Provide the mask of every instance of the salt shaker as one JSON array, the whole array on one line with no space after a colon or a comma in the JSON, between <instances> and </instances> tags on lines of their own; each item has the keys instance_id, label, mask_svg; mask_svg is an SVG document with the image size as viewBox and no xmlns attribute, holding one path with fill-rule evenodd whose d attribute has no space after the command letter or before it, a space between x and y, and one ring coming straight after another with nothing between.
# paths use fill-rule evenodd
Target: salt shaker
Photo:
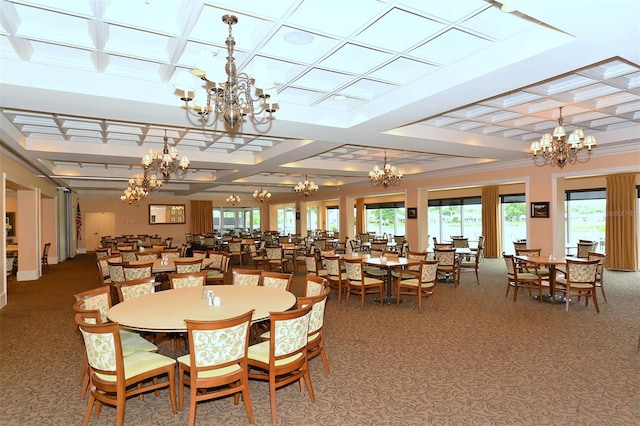
<instances>
[{"instance_id":1,"label":"salt shaker","mask_svg":"<svg viewBox=\"0 0 640 426\"><path fill-rule=\"evenodd\" d=\"M213 292L208 292L208 306L212 306L214 305L213 296Z\"/></svg>"}]
</instances>

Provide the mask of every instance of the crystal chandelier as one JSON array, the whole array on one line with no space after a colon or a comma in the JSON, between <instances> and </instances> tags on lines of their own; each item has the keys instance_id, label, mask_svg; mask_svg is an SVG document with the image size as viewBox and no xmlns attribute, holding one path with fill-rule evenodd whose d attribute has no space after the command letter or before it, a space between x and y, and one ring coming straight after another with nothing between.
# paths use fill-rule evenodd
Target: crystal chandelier
<instances>
[{"instance_id":1,"label":"crystal chandelier","mask_svg":"<svg viewBox=\"0 0 640 426\"><path fill-rule=\"evenodd\" d=\"M166 130L165 130L163 151L161 152L155 153L150 149L148 153L144 154L141 163L146 173L149 172L153 175L161 173L164 179L169 179L171 174L175 174L176 176L181 178L186 175L186 170L190 165L190 160L184 155L178 162L178 152L175 146L168 147L168 139Z\"/></svg>"},{"instance_id":2,"label":"crystal chandelier","mask_svg":"<svg viewBox=\"0 0 640 426\"><path fill-rule=\"evenodd\" d=\"M389 186L394 186L399 185L404 175L396 169L398 168L387 163L387 156L385 151L384 158L384 164L382 169L376 165L373 170L369 172L369 177L373 186L381 186L385 188L385 189Z\"/></svg>"},{"instance_id":3,"label":"crystal chandelier","mask_svg":"<svg viewBox=\"0 0 640 426\"><path fill-rule=\"evenodd\" d=\"M590 159L592 147L596 145L596 140L594 136L589 136L585 137L582 129L576 129L569 135L568 140L563 124L562 107L559 107L560 114L558 120L558 125L554 130L553 135L548 133L543 135L540 141L534 141L531 145L531 151L533 154L533 162L538 166L543 166L549 164L553 166L557 165L561 168L566 164L584 163ZM582 149L586 147L586 153ZM537 155L540 150L541 156Z\"/></svg>"},{"instance_id":4,"label":"crystal chandelier","mask_svg":"<svg viewBox=\"0 0 640 426\"><path fill-rule=\"evenodd\" d=\"M138 202L147 196L146 195L143 189L130 183L128 187L124 190L124 194L119 198L124 202L131 204Z\"/></svg>"},{"instance_id":5,"label":"crystal chandelier","mask_svg":"<svg viewBox=\"0 0 640 426\"><path fill-rule=\"evenodd\" d=\"M240 202L241 200L240 196L232 194L226 198L226 203L232 205L234 205Z\"/></svg>"},{"instance_id":6,"label":"crystal chandelier","mask_svg":"<svg viewBox=\"0 0 640 426\"><path fill-rule=\"evenodd\" d=\"M307 176L305 173L305 180L296 184L293 190L299 195L307 197L314 194L318 191L319 187L313 181L309 181Z\"/></svg>"},{"instance_id":7,"label":"crystal chandelier","mask_svg":"<svg viewBox=\"0 0 640 426\"><path fill-rule=\"evenodd\" d=\"M253 198L256 199L261 202L268 201L271 197L272 194L266 190L265 190L261 187L259 191L255 190L253 194Z\"/></svg>"},{"instance_id":8,"label":"crystal chandelier","mask_svg":"<svg viewBox=\"0 0 640 426\"><path fill-rule=\"evenodd\" d=\"M195 94L195 100L190 94L195 92L187 78L188 74L182 73L177 76L177 80L174 85L182 94L180 99L185 102L185 108L188 114L199 118L199 125L213 126L221 115L232 129L247 115L255 125L265 124L271 121L277 102L275 84L263 75L258 77L250 76L245 72L237 73L234 55L235 40L232 35L232 26L238 22L238 18L233 15L224 15L221 20L228 25L228 36L226 40L226 46L227 50L226 63L221 59L215 60L216 52L206 52L191 73L204 81L206 92Z\"/></svg>"}]
</instances>

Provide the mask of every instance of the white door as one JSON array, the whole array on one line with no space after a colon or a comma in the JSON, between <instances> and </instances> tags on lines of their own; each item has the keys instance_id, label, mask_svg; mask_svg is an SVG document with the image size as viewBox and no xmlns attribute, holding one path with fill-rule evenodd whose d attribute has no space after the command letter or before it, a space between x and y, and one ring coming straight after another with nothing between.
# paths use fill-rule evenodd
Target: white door
<instances>
[{"instance_id":1,"label":"white door","mask_svg":"<svg viewBox=\"0 0 640 426\"><path fill-rule=\"evenodd\" d=\"M86 245L87 251L93 251L95 248L100 246L101 236L114 236L115 232L115 213L111 212L87 212L85 215L86 222L85 229Z\"/></svg>"}]
</instances>

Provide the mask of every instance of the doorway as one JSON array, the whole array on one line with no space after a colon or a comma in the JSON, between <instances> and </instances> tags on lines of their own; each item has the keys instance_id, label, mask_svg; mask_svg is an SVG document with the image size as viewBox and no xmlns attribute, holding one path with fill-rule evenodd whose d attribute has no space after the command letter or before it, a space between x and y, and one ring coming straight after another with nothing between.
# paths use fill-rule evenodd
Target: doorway
<instances>
[{"instance_id":1,"label":"doorway","mask_svg":"<svg viewBox=\"0 0 640 426\"><path fill-rule=\"evenodd\" d=\"M115 232L115 213L111 212L89 212L85 214L86 222L85 228L86 246L87 251L93 251L95 248L100 246L101 236L114 236Z\"/></svg>"}]
</instances>

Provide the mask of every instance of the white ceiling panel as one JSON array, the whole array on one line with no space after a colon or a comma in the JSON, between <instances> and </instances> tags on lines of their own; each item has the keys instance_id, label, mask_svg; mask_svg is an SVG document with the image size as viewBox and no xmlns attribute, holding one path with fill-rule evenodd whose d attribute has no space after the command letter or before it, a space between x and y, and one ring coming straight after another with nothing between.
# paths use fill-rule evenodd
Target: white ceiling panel
<instances>
[{"instance_id":1,"label":"white ceiling panel","mask_svg":"<svg viewBox=\"0 0 640 426\"><path fill-rule=\"evenodd\" d=\"M515 164L529 159L529 143L555 127L561 106L567 129L578 126L599 139L594 155L612 150L636 153L640 138L640 29L637 23L640 7L636 0L584 1L567 16L562 2L522 2L529 12L502 13L499 2L488 0L279 0L275 1L191 0L0 0L0 117L7 139L2 141L2 152L11 152L60 185L84 195L126 184L127 176L141 172L141 152L162 150L165 130L170 144L189 157L193 166L185 178L162 188L166 195L226 197L230 187L249 198L257 185L265 185L278 196L291 194L291 185L307 173L322 187L367 184L369 169L381 165L385 154L411 180L459 170L471 171L478 163ZM187 72L200 63L203 54L222 60L227 56L225 42L230 30L222 20L223 14L237 15L238 23L232 26L236 69L275 83L277 103L273 121L254 126L248 116L237 129L229 129L220 118L208 127L189 117L173 85L180 70L189 74L189 85L200 89L206 82ZM225 79L222 61L217 72Z\"/></svg>"}]
</instances>

